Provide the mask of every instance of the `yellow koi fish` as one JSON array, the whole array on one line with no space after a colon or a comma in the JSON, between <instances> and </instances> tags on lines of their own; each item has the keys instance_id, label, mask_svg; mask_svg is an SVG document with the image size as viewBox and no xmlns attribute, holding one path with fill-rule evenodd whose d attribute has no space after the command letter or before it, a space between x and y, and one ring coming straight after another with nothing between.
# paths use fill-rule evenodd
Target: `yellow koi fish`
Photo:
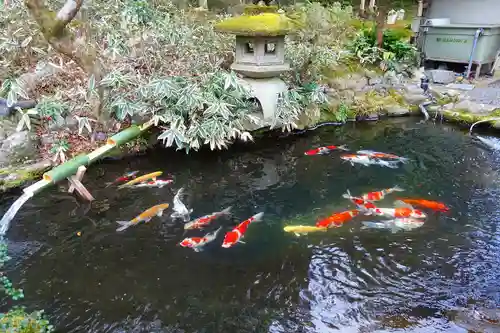
<instances>
[{"instance_id":1,"label":"yellow koi fish","mask_svg":"<svg viewBox=\"0 0 500 333\"><path fill-rule=\"evenodd\" d=\"M133 225L135 225L139 223L140 222L148 222L155 216L162 216L164 210L168 208L170 204L166 203L162 204L156 205L146 210L137 216L133 219L129 221L117 221L117 223L121 226L115 230L119 232L124 230Z\"/></svg>"},{"instance_id":2,"label":"yellow koi fish","mask_svg":"<svg viewBox=\"0 0 500 333\"><path fill-rule=\"evenodd\" d=\"M119 188L129 187L129 186L146 181L151 179L156 180L156 177L160 176L164 172L160 171L155 172L151 173L150 173L136 178L118 187Z\"/></svg>"},{"instance_id":3,"label":"yellow koi fish","mask_svg":"<svg viewBox=\"0 0 500 333\"><path fill-rule=\"evenodd\" d=\"M324 232L328 229L325 227L310 226L302 225L290 225L284 227L284 231L287 232L291 232L295 234L296 236L300 236L302 234L306 234L312 232Z\"/></svg>"}]
</instances>

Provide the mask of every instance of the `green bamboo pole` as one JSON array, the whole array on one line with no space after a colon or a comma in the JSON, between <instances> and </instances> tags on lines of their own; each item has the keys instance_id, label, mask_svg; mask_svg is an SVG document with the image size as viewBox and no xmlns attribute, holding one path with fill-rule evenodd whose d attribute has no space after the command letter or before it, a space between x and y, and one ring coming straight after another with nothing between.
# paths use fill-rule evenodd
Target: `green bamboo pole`
<instances>
[{"instance_id":1,"label":"green bamboo pole","mask_svg":"<svg viewBox=\"0 0 500 333\"><path fill-rule=\"evenodd\" d=\"M43 178L39 181L25 188L23 191L27 194L31 196L40 192L47 187L67 178L75 174L80 166L87 166L104 155L112 149L129 141L135 138L148 129L153 125L153 121L149 121L140 126L134 125L116 134L107 140L107 143L87 155L80 155L62 164L43 174Z\"/></svg>"}]
</instances>

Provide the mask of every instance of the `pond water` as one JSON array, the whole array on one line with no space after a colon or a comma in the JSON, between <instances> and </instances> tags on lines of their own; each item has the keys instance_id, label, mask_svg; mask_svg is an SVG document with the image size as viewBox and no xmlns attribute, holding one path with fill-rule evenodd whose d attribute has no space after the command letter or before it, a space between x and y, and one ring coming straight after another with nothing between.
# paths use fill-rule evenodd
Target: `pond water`
<instances>
[{"instance_id":1,"label":"pond water","mask_svg":"<svg viewBox=\"0 0 500 333\"><path fill-rule=\"evenodd\" d=\"M54 187L27 202L13 221L7 235L13 259L7 269L15 284L24 288L26 299L22 302L30 309L44 309L61 332L380 332L466 332L445 318L449 309L470 304L497 306L500 302L500 209L500 155L474 144L470 138L455 127L417 124L416 118L372 124L353 124L341 127L325 127L303 135L263 139L254 144L235 146L224 152L205 151L187 156L183 153L160 149L146 156L115 162L102 162L90 168L84 182L97 200L90 204L82 202ZM444 201L452 210L446 214L431 214L422 228L395 233L385 230L361 229L361 221L367 217L357 218L340 228L300 237L283 232L283 226L291 224L309 224L336 211L354 208L342 195L348 188L354 195L391 187L395 184L407 190L400 195ZM265 212L263 221L249 226L244 242L229 249L220 248L223 233L200 253L176 245L187 235L197 236L206 233L195 231L184 233L182 222L170 220L170 209L161 217L118 234L116 220L128 220L151 206L171 200L179 187L186 189L185 203L197 217L232 205L233 217L216 219L214 227L221 225L227 232L239 222L260 211ZM327 144L347 144L352 150L373 149L409 157L411 162L397 169L351 165L340 160L338 152L323 156L303 156L305 150ZM161 170L174 176L175 184L159 189L118 190L104 185L129 170L139 170L143 173ZM0 211L4 213L14 198L5 196ZM390 195L379 206L390 207L396 195Z\"/></svg>"}]
</instances>

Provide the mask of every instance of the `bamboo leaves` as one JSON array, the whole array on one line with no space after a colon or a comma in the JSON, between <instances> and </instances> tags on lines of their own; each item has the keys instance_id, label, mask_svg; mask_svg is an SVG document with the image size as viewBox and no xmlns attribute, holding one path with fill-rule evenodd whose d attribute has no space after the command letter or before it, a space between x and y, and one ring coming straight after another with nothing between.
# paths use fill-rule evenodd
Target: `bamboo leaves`
<instances>
[{"instance_id":1,"label":"bamboo leaves","mask_svg":"<svg viewBox=\"0 0 500 333\"><path fill-rule=\"evenodd\" d=\"M17 133L18 132L22 131L25 126L30 132L31 128L31 120L30 116L32 115L36 115L37 111L34 109L23 110L19 108L15 108L21 115L21 117L16 128Z\"/></svg>"}]
</instances>

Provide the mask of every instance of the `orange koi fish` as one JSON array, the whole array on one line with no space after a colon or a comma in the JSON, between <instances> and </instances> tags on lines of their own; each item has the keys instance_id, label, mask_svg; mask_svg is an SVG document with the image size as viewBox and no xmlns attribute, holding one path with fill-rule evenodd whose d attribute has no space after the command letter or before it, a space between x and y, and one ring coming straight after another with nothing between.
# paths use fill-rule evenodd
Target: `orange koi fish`
<instances>
[{"instance_id":1,"label":"orange koi fish","mask_svg":"<svg viewBox=\"0 0 500 333\"><path fill-rule=\"evenodd\" d=\"M369 201L379 201L385 198L386 195L395 192L401 192L405 190L398 186L394 186L396 187L386 189L379 191L374 192L370 192L361 196L362 199Z\"/></svg>"},{"instance_id":2,"label":"orange koi fish","mask_svg":"<svg viewBox=\"0 0 500 333\"><path fill-rule=\"evenodd\" d=\"M356 152L359 154L367 155L373 158L398 160L403 163L405 163L409 161L409 159L407 158L388 153L378 152L370 150L361 150Z\"/></svg>"},{"instance_id":3,"label":"orange koi fish","mask_svg":"<svg viewBox=\"0 0 500 333\"><path fill-rule=\"evenodd\" d=\"M399 198L396 200L401 201L407 203L407 204L419 206L441 212L447 212L451 209L444 204L445 203L435 201L420 199L401 199Z\"/></svg>"},{"instance_id":4,"label":"orange koi fish","mask_svg":"<svg viewBox=\"0 0 500 333\"><path fill-rule=\"evenodd\" d=\"M396 201L395 204L396 208L377 208L371 211L373 215L389 217L390 218L426 218L426 214L421 211L422 210L414 209L412 206L401 201Z\"/></svg>"},{"instance_id":5,"label":"orange koi fish","mask_svg":"<svg viewBox=\"0 0 500 333\"><path fill-rule=\"evenodd\" d=\"M191 248L196 252L197 252L201 251L204 246L209 243L215 240L222 227L219 227L215 232L206 234L205 236L201 237L194 237L186 238L179 243L180 246L185 247Z\"/></svg>"},{"instance_id":6,"label":"orange koi fish","mask_svg":"<svg viewBox=\"0 0 500 333\"><path fill-rule=\"evenodd\" d=\"M346 222L350 221L353 217L357 216L360 212L359 210L348 210L350 211L339 212L341 213L336 213L326 218L321 220L316 223L316 227L324 228L325 227L329 228L330 227L339 227Z\"/></svg>"},{"instance_id":7,"label":"orange koi fish","mask_svg":"<svg viewBox=\"0 0 500 333\"><path fill-rule=\"evenodd\" d=\"M242 222L231 231L226 233L222 246L223 248L227 248L231 247L240 242L241 243L241 239L244 235L248 228L251 222L256 222L261 221L264 214L265 213L261 212L257 214Z\"/></svg>"},{"instance_id":8,"label":"orange koi fish","mask_svg":"<svg viewBox=\"0 0 500 333\"><path fill-rule=\"evenodd\" d=\"M231 207L229 207L219 212L215 212L198 218L192 221L187 223L184 225L184 229L188 230L193 229L199 229L203 228L207 226L214 220L218 217L223 215L227 215L231 214Z\"/></svg>"},{"instance_id":9,"label":"orange koi fish","mask_svg":"<svg viewBox=\"0 0 500 333\"><path fill-rule=\"evenodd\" d=\"M307 151L303 154L306 155L310 156L317 155L322 155L329 154L331 151L338 150L348 151L349 149L344 145L338 146L332 145L328 145L330 146L326 146L313 149Z\"/></svg>"},{"instance_id":10,"label":"orange koi fish","mask_svg":"<svg viewBox=\"0 0 500 333\"><path fill-rule=\"evenodd\" d=\"M147 223L148 222L155 216L159 216L158 217L162 216L164 210L168 208L170 204L166 203L162 204L156 205L146 210L131 220L129 221L117 221L117 223L121 226L115 230L119 232L124 230L143 221Z\"/></svg>"}]
</instances>

